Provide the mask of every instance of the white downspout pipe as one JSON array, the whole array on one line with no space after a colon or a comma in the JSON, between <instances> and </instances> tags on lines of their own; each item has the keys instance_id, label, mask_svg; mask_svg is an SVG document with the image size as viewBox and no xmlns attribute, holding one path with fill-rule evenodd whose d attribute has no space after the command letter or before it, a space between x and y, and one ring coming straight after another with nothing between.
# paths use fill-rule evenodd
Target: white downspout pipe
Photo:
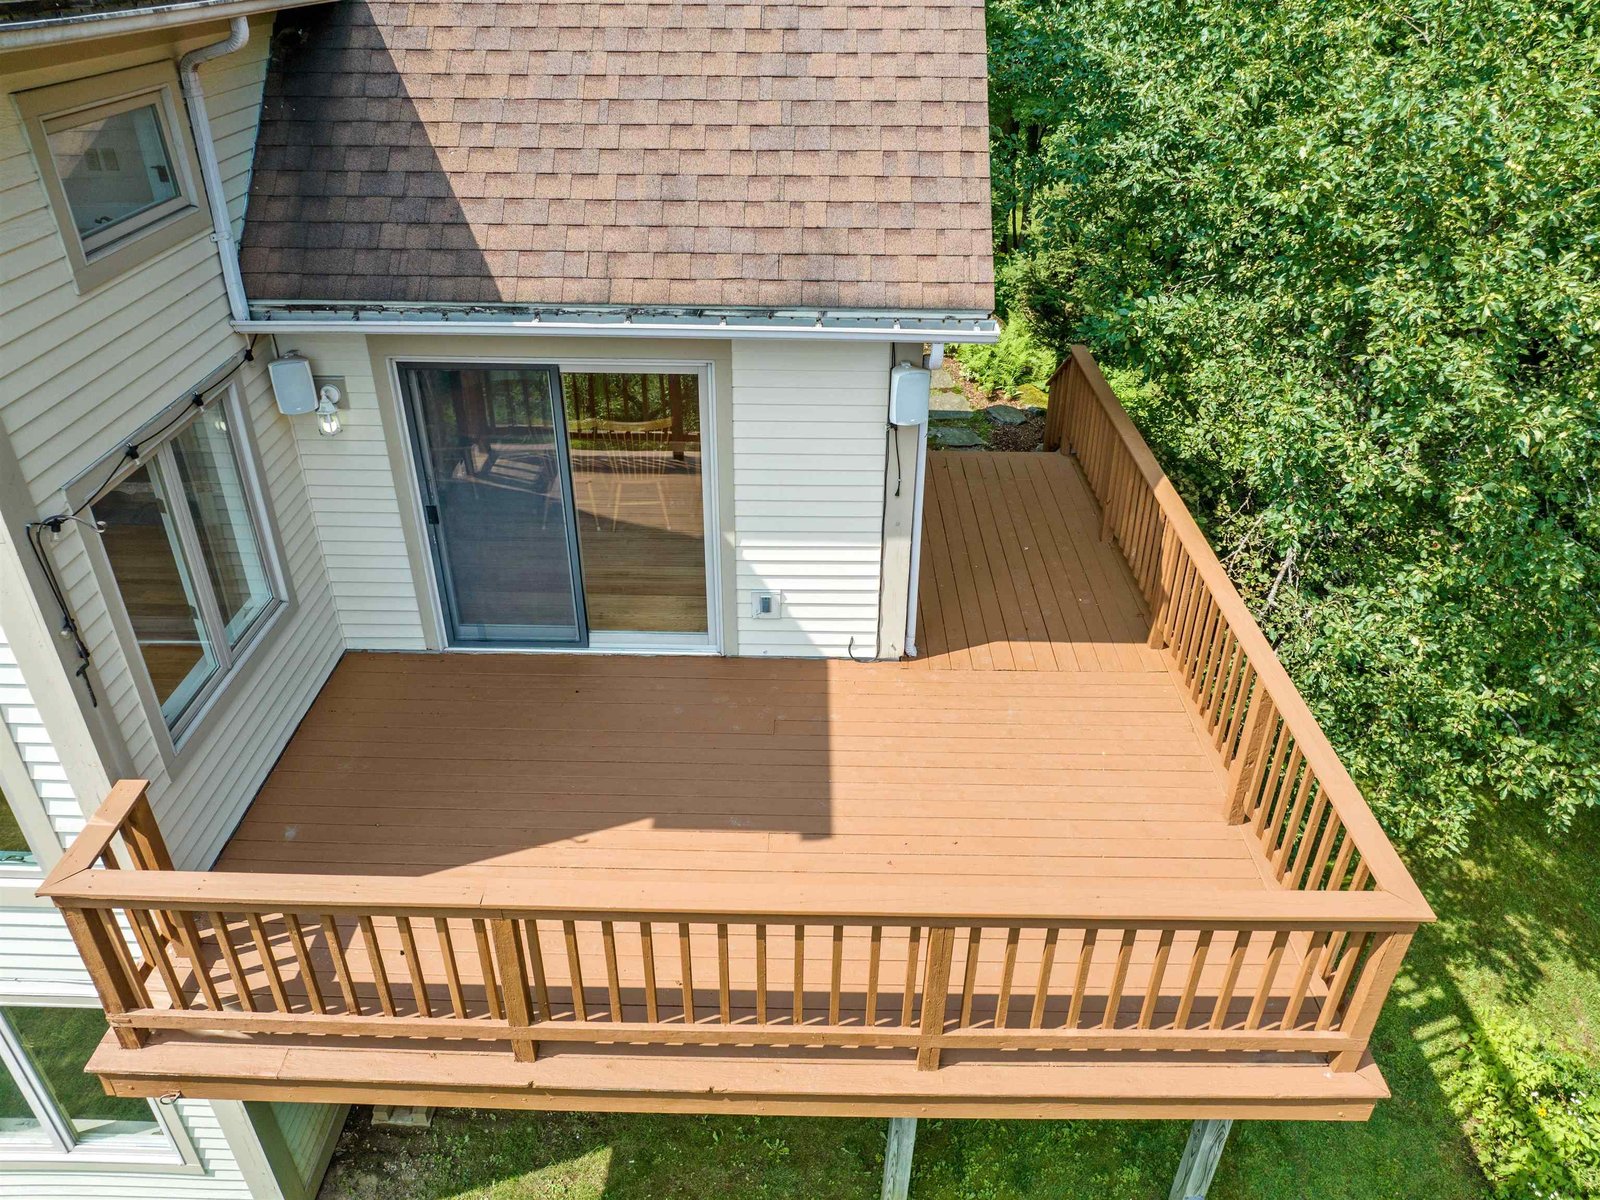
<instances>
[{"instance_id":1,"label":"white downspout pipe","mask_svg":"<svg viewBox=\"0 0 1600 1200\"><path fill-rule=\"evenodd\" d=\"M179 65L181 88L189 118L213 225L212 239L216 245L232 319L236 322L248 320L249 314L217 156L198 72L199 64L237 51L249 41L248 19L239 15L231 20L229 35L221 41L196 48L182 56Z\"/></svg>"},{"instance_id":2,"label":"white downspout pipe","mask_svg":"<svg viewBox=\"0 0 1600 1200\"><path fill-rule=\"evenodd\" d=\"M908 588L908 607L905 640L905 653L907 657L917 657L916 626L920 580L920 555L923 525L929 421L924 421L919 425L913 491L913 509L911 535L911 553ZM930 370L937 370L943 363L944 343L933 343L926 362Z\"/></svg>"}]
</instances>

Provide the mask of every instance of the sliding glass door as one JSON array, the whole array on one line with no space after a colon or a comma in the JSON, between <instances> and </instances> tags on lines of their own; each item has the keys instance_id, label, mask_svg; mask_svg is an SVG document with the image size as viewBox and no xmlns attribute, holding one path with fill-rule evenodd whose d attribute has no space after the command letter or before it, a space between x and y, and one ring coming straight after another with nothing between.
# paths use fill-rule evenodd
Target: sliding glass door
<instances>
[{"instance_id":1,"label":"sliding glass door","mask_svg":"<svg viewBox=\"0 0 1600 1200\"><path fill-rule=\"evenodd\" d=\"M408 364L400 367L447 632L451 645L599 646L653 648L708 646L711 632L704 448L704 376L696 370L580 369L466 364Z\"/></svg>"},{"instance_id":2,"label":"sliding glass door","mask_svg":"<svg viewBox=\"0 0 1600 1200\"><path fill-rule=\"evenodd\" d=\"M585 601L592 631L626 640L632 635L706 635L709 631L700 384L698 373L598 371L564 371L561 381L569 443Z\"/></svg>"},{"instance_id":3,"label":"sliding glass door","mask_svg":"<svg viewBox=\"0 0 1600 1200\"><path fill-rule=\"evenodd\" d=\"M402 380L412 408L412 428L426 515L449 639L452 645L581 645L587 642L582 597L576 582L576 543L556 372L542 367L429 364L402 367Z\"/></svg>"}]
</instances>

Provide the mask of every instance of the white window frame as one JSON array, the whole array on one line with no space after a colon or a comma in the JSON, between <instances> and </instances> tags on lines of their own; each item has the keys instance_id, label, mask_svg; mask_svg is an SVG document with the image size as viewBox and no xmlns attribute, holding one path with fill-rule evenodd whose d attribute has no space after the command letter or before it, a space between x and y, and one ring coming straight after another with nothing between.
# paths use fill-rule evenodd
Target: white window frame
<instances>
[{"instance_id":1,"label":"white window frame","mask_svg":"<svg viewBox=\"0 0 1600 1200\"><path fill-rule=\"evenodd\" d=\"M72 1130L70 1118L58 1108L47 1081L38 1073L6 1015L0 1011L0 1069L7 1071L40 1123L37 1141L0 1135L0 1172L41 1168L76 1169L114 1165L118 1171L145 1170L167 1173L200 1173L203 1169L196 1147L174 1104L147 1100L161 1137L145 1140L139 1135L86 1139ZM0 1007L100 1009L97 1001L89 998L36 997L8 994L0 996Z\"/></svg>"},{"instance_id":2,"label":"white window frame","mask_svg":"<svg viewBox=\"0 0 1600 1200\"><path fill-rule=\"evenodd\" d=\"M171 452L171 443L197 420L223 413L247 508L273 599L240 636L237 645L230 646L187 505L173 505L172 515L212 652L220 665L174 721L168 722L148 672L110 560L98 538L91 538L96 551L91 557L126 659L144 704L152 730L164 734L163 755L170 761L197 731L217 701L253 657L293 603L268 500L259 472L246 409L235 382L229 381L212 390L201 405L162 433L159 440L141 444L140 456L112 469L120 455L108 454L66 490L75 510L90 497L75 495L78 486L95 486L101 498L142 467L148 467L164 496L183 497L184 489Z\"/></svg>"},{"instance_id":3,"label":"white window frame","mask_svg":"<svg viewBox=\"0 0 1600 1200\"><path fill-rule=\"evenodd\" d=\"M80 294L91 290L212 227L203 196L198 158L178 98L178 81L173 63L161 62L21 92L14 97ZM178 195L98 234L80 235L50 143L50 133L147 105L155 107Z\"/></svg>"}]
</instances>

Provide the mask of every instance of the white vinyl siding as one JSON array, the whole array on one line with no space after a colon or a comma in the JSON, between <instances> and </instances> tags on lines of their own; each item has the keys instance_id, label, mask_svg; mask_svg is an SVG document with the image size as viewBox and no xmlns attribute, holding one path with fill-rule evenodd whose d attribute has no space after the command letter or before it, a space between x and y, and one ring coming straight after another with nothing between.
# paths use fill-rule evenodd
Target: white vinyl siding
<instances>
[{"instance_id":1,"label":"white vinyl siding","mask_svg":"<svg viewBox=\"0 0 1600 1200\"><path fill-rule=\"evenodd\" d=\"M424 649L425 645L417 588L426 584L414 578L398 507L413 485L410 480L394 478L366 341L362 336L297 336L278 339L285 354L291 347L311 361L316 377L342 377L345 393L340 409L343 430L333 438L322 436L314 419L300 418L292 424L345 643L349 649ZM426 342L419 341L419 356L426 355Z\"/></svg>"},{"instance_id":2,"label":"white vinyl siding","mask_svg":"<svg viewBox=\"0 0 1600 1200\"><path fill-rule=\"evenodd\" d=\"M51 825L64 848L83 826L84 816L70 785L59 757L49 739L41 715L13 654L4 629L0 627L0 717L24 764L38 800L43 803Z\"/></svg>"},{"instance_id":3,"label":"white vinyl siding","mask_svg":"<svg viewBox=\"0 0 1600 1200\"><path fill-rule=\"evenodd\" d=\"M887 346L836 342L734 341L733 348L734 503L739 647L744 655L845 656L871 657L876 650L885 469L888 372L891 357ZM777 590L784 594L782 615L776 619L751 616L752 592Z\"/></svg>"},{"instance_id":4,"label":"white vinyl siding","mask_svg":"<svg viewBox=\"0 0 1600 1200\"><path fill-rule=\"evenodd\" d=\"M313 1171L320 1167L322 1155L332 1131L332 1122L342 1118L348 1110L339 1105L278 1102L272 1102L270 1108L282 1137L302 1181L308 1179Z\"/></svg>"},{"instance_id":5,"label":"white vinyl siding","mask_svg":"<svg viewBox=\"0 0 1600 1200\"><path fill-rule=\"evenodd\" d=\"M229 359L240 342L228 327L228 309L213 242L203 233L83 296L77 294L63 243L25 139L17 109L9 96L0 101L0 308L7 316L0 328L0 359L6 363L6 381L0 396L0 418L36 503L51 504L62 486L108 448L107 438L130 433L140 421L196 383L196 376ZM221 156L230 210L242 216L267 59L271 19L253 21L251 41L237 54L202 65L201 74ZM138 55L118 55L7 81L11 87L29 87L152 61L151 50Z\"/></svg>"},{"instance_id":6,"label":"white vinyl siding","mask_svg":"<svg viewBox=\"0 0 1600 1200\"><path fill-rule=\"evenodd\" d=\"M236 360L245 342L232 331L214 244L201 235L80 298L73 288L69 266L9 98L0 107L0 305L8 314L0 333L0 355L9 367L0 400L0 421L40 515L61 508L63 485L216 370ZM260 476L276 525L293 605L264 637L247 686L227 686L170 767L130 665L91 564L83 532L72 526L50 549L61 581L91 653L100 706L110 714L128 753L117 771L151 779L151 801L179 866L204 867L212 861L341 652L342 644L292 424L276 411L262 364L271 354L259 343L259 360L234 376L253 431ZM232 213L242 217L270 38L271 18L253 21L251 42L240 52L201 67ZM61 66L17 82L22 87L132 65L124 55L73 68Z\"/></svg>"}]
</instances>

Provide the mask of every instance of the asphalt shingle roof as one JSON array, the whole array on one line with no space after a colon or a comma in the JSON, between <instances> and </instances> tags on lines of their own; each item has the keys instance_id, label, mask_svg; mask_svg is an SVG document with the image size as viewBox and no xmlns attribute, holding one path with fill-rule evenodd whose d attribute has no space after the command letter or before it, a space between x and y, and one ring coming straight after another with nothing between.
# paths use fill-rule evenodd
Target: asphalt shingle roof
<instances>
[{"instance_id":1,"label":"asphalt shingle roof","mask_svg":"<svg viewBox=\"0 0 1600 1200\"><path fill-rule=\"evenodd\" d=\"M813 307L986 312L993 306L984 20L982 0L803 0L797 3L704 3L340 0L332 6L279 13L241 253L250 296L265 299Z\"/></svg>"}]
</instances>

